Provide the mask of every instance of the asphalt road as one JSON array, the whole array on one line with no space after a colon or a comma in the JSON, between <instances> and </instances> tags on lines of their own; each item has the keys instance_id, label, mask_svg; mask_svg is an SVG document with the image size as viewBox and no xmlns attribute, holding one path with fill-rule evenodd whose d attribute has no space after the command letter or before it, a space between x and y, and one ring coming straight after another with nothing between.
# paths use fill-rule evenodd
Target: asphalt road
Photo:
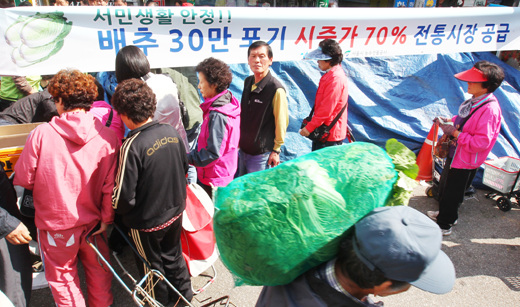
<instances>
[{"instance_id":1,"label":"asphalt road","mask_svg":"<svg viewBox=\"0 0 520 307\"><path fill-rule=\"evenodd\" d=\"M435 295L412 287L408 292L384 298L374 298L385 302L385 306L396 307L440 306L445 307L474 306L520 306L520 207L515 205L511 211L503 212L497 209L494 201L485 197L487 191L478 190L476 196L465 201L461 208L458 223L453 229L452 235L444 238L443 249L453 261L457 274L457 280L453 290L446 295ZM229 295L229 306L240 306L247 307L254 306L262 287L241 286L235 287L232 275L218 260L215 265L218 275L215 281L203 292L195 297L192 303L196 306L202 306L215 299ZM438 203L424 194L425 186L419 185L415 190L409 205L423 212L436 209ZM49 288L34 290L30 307L54 306ZM114 306L133 306L133 300L114 279L112 288L115 296ZM122 257L123 263L134 275L132 255L128 249ZM209 278L201 277L191 278L195 287L200 287ZM209 306L225 306L219 302Z\"/></svg>"}]
</instances>

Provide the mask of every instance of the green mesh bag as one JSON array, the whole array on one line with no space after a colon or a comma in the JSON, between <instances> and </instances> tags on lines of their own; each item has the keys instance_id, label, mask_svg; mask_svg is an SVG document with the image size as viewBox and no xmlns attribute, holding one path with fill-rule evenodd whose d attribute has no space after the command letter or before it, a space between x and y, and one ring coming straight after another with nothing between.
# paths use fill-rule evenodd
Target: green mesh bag
<instances>
[{"instance_id":1,"label":"green mesh bag","mask_svg":"<svg viewBox=\"0 0 520 307\"><path fill-rule=\"evenodd\" d=\"M220 188L216 191L215 200L214 230L220 255L223 262L237 278L237 284L246 283L252 285L276 285L287 284L309 269L331 259L336 255L338 243L343 233L360 219L375 208L383 206L393 199L392 192L399 177L392 160L386 152L376 145L360 142L356 142L346 145L329 147L281 164L275 168L237 178L226 187ZM415 162L414 156L411 163Z\"/></svg>"}]
</instances>

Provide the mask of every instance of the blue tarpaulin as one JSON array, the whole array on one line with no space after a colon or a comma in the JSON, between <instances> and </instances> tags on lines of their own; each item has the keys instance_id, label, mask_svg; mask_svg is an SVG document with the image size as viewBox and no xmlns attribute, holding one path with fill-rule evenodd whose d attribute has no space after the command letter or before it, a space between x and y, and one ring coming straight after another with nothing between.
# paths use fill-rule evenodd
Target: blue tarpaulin
<instances>
[{"instance_id":1,"label":"blue tarpaulin","mask_svg":"<svg viewBox=\"0 0 520 307\"><path fill-rule=\"evenodd\" d=\"M520 157L520 144L518 140L520 133L520 72L501 61L492 53L469 53L363 58L346 58L342 64L349 79L349 93L348 120L356 140L374 143L383 147L387 139L395 138L417 153L422 146L431 128L433 118L440 116L450 117L458 112L459 105L468 98L466 82L459 81L452 76L456 73L471 68L476 61L483 60L493 62L504 68L506 78L501 87L495 91L503 112L501 134L489 157L494 158L504 156ZM311 111L321 74L315 61L273 62L272 72L285 86L288 93L290 121L285 145L282 149L282 160L289 160L306 153L310 152L310 141L298 134L301 122ZM241 97L244 79L251 73L247 64L231 65L234 79L230 89L236 97Z\"/></svg>"}]
</instances>

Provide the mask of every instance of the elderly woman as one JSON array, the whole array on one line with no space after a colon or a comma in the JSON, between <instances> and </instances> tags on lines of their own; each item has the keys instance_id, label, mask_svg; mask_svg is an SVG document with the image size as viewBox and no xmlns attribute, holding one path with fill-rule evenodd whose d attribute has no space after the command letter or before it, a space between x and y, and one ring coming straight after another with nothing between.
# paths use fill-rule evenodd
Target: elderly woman
<instances>
[{"instance_id":1,"label":"elderly woman","mask_svg":"<svg viewBox=\"0 0 520 307\"><path fill-rule=\"evenodd\" d=\"M341 64L343 58L343 54L340 46L335 40L329 39L325 39L319 43L319 48L309 53L305 58L317 60L319 69L325 72L320 80L315 99L314 107L311 113L312 118L308 124L299 131L301 135L307 137L316 129L320 129L326 126L332 126L330 129L330 135L323 140L313 140L312 145L312 151L330 146L341 145L347 136L348 125L347 122L348 91L347 86L347 78Z\"/></svg>"},{"instance_id":2,"label":"elderly woman","mask_svg":"<svg viewBox=\"0 0 520 307\"><path fill-rule=\"evenodd\" d=\"M208 58L197 65L196 69L199 79L198 87L204 100L201 106L203 113L203 120L197 146L188 156L189 163L197 167L198 179L205 191L212 197L212 186L225 186L232 181L237 168L238 158L238 146L240 135L240 103L228 89L232 79L232 75L229 66L220 60L213 58Z\"/></svg>"},{"instance_id":3,"label":"elderly woman","mask_svg":"<svg viewBox=\"0 0 520 307\"><path fill-rule=\"evenodd\" d=\"M47 88L55 102L59 117L55 117L48 123L40 125L30 134L15 168L16 175L13 183L33 191L33 198L35 210L35 223L38 229L39 242L45 267L45 274L57 306L85 306L85 300L80 288L80 283L77 269L78 259L82 262L86 277L88 293L89 306L110 306L113 300L111 289L111 273L98 263L97 254L85 241L85 237L92 232L92 238L105 258L109 259L108 247L104 239L98 238L98 234L104 235L107 225L112 223L114 217L111 200L115 177L115 169L119 140L113 131L105 126L88 112L97 94L97 87L93 77L76 70L62 70L55 75Z\"/></svg>"},{"instance_id":4,"label":"elderly woman","mask_svg":"<svg viewBox=\"0 0 520 307\"><path fill-rule=\"evenodd\" d=\"M451 227L456 224L458 217L458 209L464 199L464 193L471 183L480 165L484 162L495 143L500 132L501 120L501 108L493 93L500 85L504 78L503 70L495 64L485 61L479 61L470 69L455 75L455 78L468 83L468 93L474 97L463 102L459 108L459 114L450 119L441 117L435 118L434 122L439 123L444 133L452 137L449 153L441 177L439 187L439 211L427 211L428 216L437 222L445 236L452 233Z\"/></svg>"}]
</instances>

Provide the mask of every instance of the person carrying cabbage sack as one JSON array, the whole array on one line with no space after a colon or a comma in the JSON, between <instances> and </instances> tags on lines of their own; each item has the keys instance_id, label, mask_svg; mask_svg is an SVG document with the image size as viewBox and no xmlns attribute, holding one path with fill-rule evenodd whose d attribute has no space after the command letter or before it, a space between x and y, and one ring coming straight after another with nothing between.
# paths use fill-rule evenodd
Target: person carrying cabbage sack
<instances>
[{"instance_id":1,"label":"person carrying cabbage sack","mask_svg":"<svg viewBox=\"0 0 520 307\"><path fill-rule=\"evenodd\" d=\"M338 146L330 146L283 163L274 168L238 177L227 185L214 190L215 215L213 219L214 232L222 262L236 276L235 283L262 286L274 286L288 284L308 270L332 259L336 256L341 238L346 231L376 207L406 205L412 195L418 170L415 154L394 138L386 142L386 150L374 144L363 142L356 142Z\"/></svg>"},{"instance_id":2,"label":"person carrying cabbage sack","mask_svg":"<svg viewBox=\"0 0 520 307\"><path fill-rule=\"evenodd\" d=\"M450 292L455 282L455 269L449 257L441 250L442 234L439 226L425 215L414 209L406 206L376 208L347 231L340 244L337 257L306 272L287 285L264 287L257 302L256 307L269 306L286 307L355 306L383 306L382 302L375 303L368 295L387 296L407 291L411 285L423 290L437 294L444 294Z\"/></svg>"}]
</instances>

